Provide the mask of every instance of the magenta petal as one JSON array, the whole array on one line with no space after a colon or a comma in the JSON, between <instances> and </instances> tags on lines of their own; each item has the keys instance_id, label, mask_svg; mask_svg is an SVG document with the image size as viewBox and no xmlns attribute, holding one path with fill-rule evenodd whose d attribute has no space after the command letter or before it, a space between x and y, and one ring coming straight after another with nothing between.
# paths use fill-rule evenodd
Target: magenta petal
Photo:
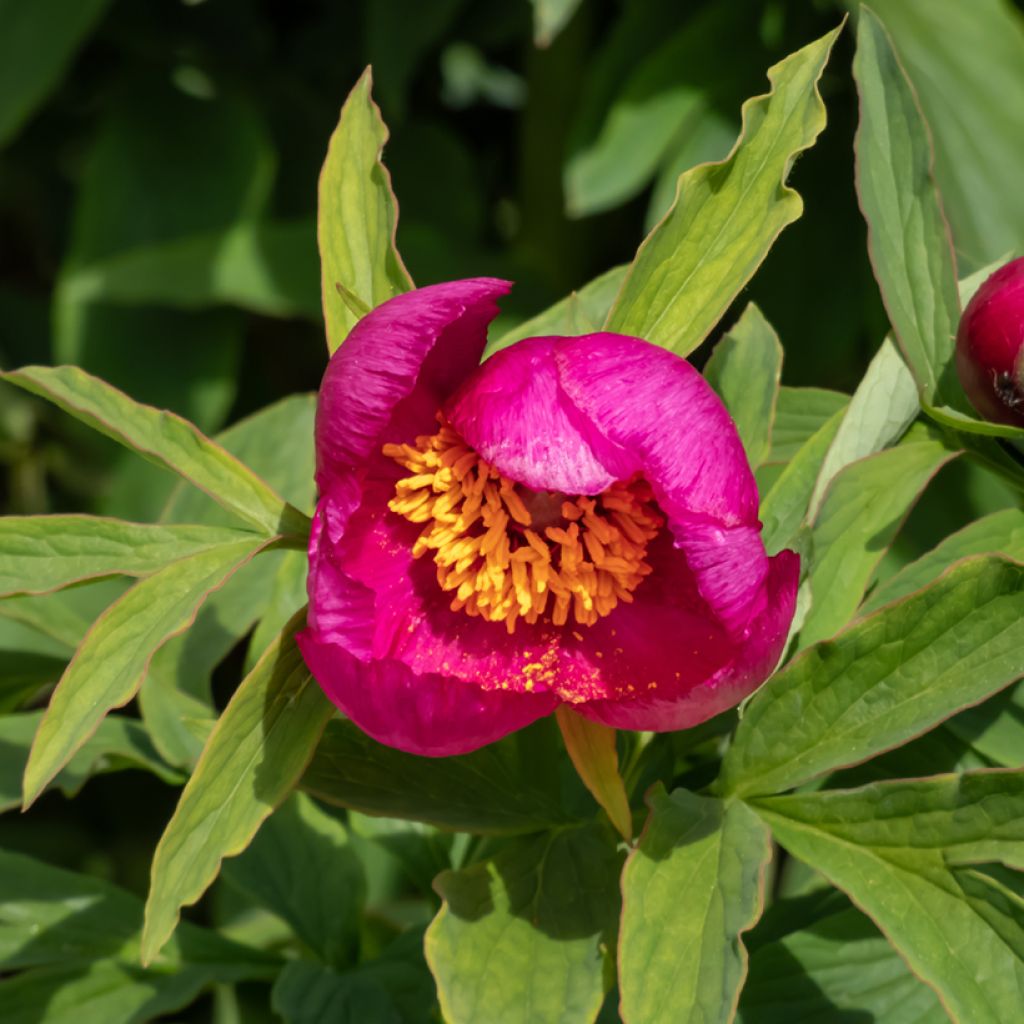
<instances>
[{"instance_id":1,"label":"magenta petal","mask_svg":"<svg viewBox=\"0 0 1024 1024\"><path fill-rule=\"evenodd\" d=\"M553 695L490 691L434 673L419 675L400 662L389 659L361 662L338 645L325 642L311 629L297 635L298 644L308 667L329 698L365 732L381 743L418 755L440 757L466 753L497 740L552 712L558 701Z\"/></svg>"},{"instance_id":2,"label":"magenta petal","mask_svg":"<svg viewBox=\"0 0 1024 1024\"><path fill-rule=\"evenodd\" d=\"M357 496L352 474L380 451L381 443L390 440L410 440L416 433L436 430L434 415L451 392L476 368L486 342L486 328L497 312L496 299L509 291L510 283L496 279L480 278L434 285L403 294L382 304L360 320L331 358L320 389L316 422L317 480L321 493L333 492L340 505L352 506ZM391 436L400 422L399 436Z\"/></svg>"},{"instance_id":3,"label":"magenta petal","mask_svg":"<svg viewBox=\"0 0 1024 1024\"><path fill-rule=\"evenodd\" d=\"M749 633L728 662L697 685L675 688L664 686L644 691L634 699L589 701L575 707L580 714L615 728L657 731L672 731L692 727L734 706L751 693L772 673L782 653L794 612L799 578L799 557L790 551L783 551L769 560L764 612L749 626ZM687 653L678 645L669 643L662 646L662 658L684 666Z\"/></svg>"},{"instance_id":4,"label":"magenta petal","mask_svg":"<svg viewBox=\"0 0 1024 1024\"><path fill-rule=\"evenodd\" d=\"M573 494L596 494L607 488L611 483L632 473L628 453L618 450L578 412L561 387L555 353L566 338L530 338L503 350L488 359L446 406L446 416L469 445L506 476L535 490L550 490Z\"/></svg>"}]
</instances>

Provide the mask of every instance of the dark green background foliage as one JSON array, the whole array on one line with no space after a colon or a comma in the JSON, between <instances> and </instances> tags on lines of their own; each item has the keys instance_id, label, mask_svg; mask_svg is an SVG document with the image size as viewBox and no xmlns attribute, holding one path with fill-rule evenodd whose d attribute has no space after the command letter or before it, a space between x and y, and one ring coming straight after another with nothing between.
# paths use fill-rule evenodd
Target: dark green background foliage
<instances>
[{"instance_id":1,"label":"dark green background foliage","mask_svg":"<svg viewBox=\"0 0 1024 1024\"><path fill-rule=\"evenodd\" d=\"M136 705L105 720L26 816L0 816L0 976L3 1022L235 1021L392 1021L513 1019L527 997L544 1022L563 999L569 1019L594 1019L620 927L624 1015L645 1022L679 995L635 984L666 951L717 937L729 955L690 960L692 1006L736 989L745 968L736 936L756 919L765 871L772 906L746 940L751 957L737 1020L909 1024L947 1019L933 993L917 981L955 972L935 951L951 934L902 936L920 885L987 919L994 959L1000 927L1020 945L999 970L1022 971L1021 836L999 832L1020 792L948 792L945 783L891 782L817 799L812 791L994 766L1021 767L1024 699L1013 689L942 721L1016 679L1021 630L1019 565L974 562L918 593L963 555L1024 553L1019 468L981 434L943 435L921 422L911 314L882 308L854 186L855 32L846 27L819 84L829 125L789 175L806 207L693 358L733 411L760 482L768 547L800 547L814 599L797 646L832 636L858 612L907 601L788 666L742 720L723 766L720 745L736 714L645 744L619 735L619 753L634 815L651 823L623 876L628 912L618 919L620 849L573 771L551 720L465 758L428 763L379 746L342 720L329 721L302 786L224 869L148 973L139 968L139 930L154 850L219 714L245 672L257 685L234 725L292 708L277 756L298 774L330 711L309 683L284 626L304 601L304 554L276 549L246 563L254 541L225 510L26 391L0 382L0 512L91 513L165 525L139 535L126 574L144 576L161 566L161 544L216 550L167 620L186 625L196 590L226 579L187 633L158 646ZM0 366L77 364L141 401L182 413L244 461L302 513L312 512L312 399L326 360L315 225L318 177L341 104L367 64L390 139L383 154L399 201L398 247L416 285L489 274L517 282L491 335L495 339L610 269L626 263L671 204L680 172L727 155L740 129L740 103L766 91L765 69L831 30L856 3L829 0L0 0ZM928 119L958 266L944 266L946 287L1024 248L1024 6L1008 0L875 0ZM0 632L0 811L17 807L28 748L51 690L92 621L128 589L123 575L25 597L1 565ZM833 721L800 713L823 688L853 701L898 670L915 704ZM868 918L804 860L852 895L871 873L904 881L907 907L860 905L910 957L913 974ZM902 809L916 802L957 832L954 854L899 832ZM951 982L957 1019L974 1024L1013 996ZM226 852L213 844L175 891L176 905L202 894ZM658 917L679 888L658 889L667 879L697 879L701 916ZM924 387L925 413L956 429L960 398ZM863 110L891 126L896 93L867 83ZM514 966L493 977L457 954L478 944ZM904 253L873 252L880 279L892 283ZM275 804L292 782L256 779L259 800ZM892 195L862 195L866 215L885 220ZM611 989L598 1020L618 1021L618 990ZM183 800L176 814L194 825L206 811ZM792 853L769 863L769 830ZM872 833L880 805L898 835ZM885 338L891 317L911 370ZM284 627L273 665L256 660ZM445 982L439 1006L427 963ZM166 576L149 590L171 602Z\"/></svg>"}]
</instances>

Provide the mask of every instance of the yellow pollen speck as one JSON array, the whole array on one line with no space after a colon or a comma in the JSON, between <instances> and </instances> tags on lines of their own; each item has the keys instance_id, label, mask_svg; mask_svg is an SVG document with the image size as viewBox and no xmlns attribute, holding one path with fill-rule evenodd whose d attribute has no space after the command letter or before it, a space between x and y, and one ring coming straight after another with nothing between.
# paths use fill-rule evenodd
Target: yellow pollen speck
<instances>
[{"instance_id":1,"label":"yellow pollen speck","mask_svg":"<svg viewBox=\"0 0 1024 1024\"><path fill-rule=\"evenodd\" d=\"M599 495L568 498L561 503L561 522L534 523L530 510L532 492L500 474L469 447L442 417L438 433L417 437L415 444L385 444L382 451L410 473L398 481L389 508L395 513L424 526L412 550L415 558L431 551L442 591L454 592L451 607L496 623L503 622L511 634L520 618L565 626L571 614L578 625L592 625L623 601L632 601L632 592L652 570L645 560L648 546L662 525L648 484L639 479L615 483ZM525 668L529 688L546 681L547 666L532 663Z\"/></svg>"}]
</instances>

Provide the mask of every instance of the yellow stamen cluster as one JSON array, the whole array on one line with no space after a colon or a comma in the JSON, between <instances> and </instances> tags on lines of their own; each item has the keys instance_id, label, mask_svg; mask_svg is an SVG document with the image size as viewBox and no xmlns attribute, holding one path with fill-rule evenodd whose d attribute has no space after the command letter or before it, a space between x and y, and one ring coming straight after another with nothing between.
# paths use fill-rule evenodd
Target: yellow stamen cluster
<instances>
[{"instance_id":1,"label":"yellow stamen cluster","mask_svg":"<svg viewBox=\"0 0 1024 1024\"><path fill-rule=\"evenodd\" d=\"M433 551L440 588L455 594L450 607L496 622L504 621L510 634L521 616L528 624L541 620L564 626L571 611L577 623L590 626L613 610L619 601L632 602L632 592L652 569L645 561L647 546L662 524L648 486L642 480L616 483L595 497L545 497L542 503L556 511L542 525L529 510L537 495L506 478L468 447L456 431L443 421L439 433L418 437L414 445L386 444L382 450L412 474L399 480L388 508L412 522L425 524L412 551L416 558Z\"/></svg>"}]
</instances>

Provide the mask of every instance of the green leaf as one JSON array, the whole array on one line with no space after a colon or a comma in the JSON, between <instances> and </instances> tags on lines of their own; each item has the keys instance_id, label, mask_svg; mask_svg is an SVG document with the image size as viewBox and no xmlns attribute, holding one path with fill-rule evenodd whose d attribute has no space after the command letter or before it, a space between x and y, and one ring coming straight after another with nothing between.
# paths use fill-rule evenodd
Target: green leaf
<instances>
[{"instance_id":1,"label":"green leaf","mask_svg":"<svg viewBox=\"0 0 1024 1024\"><path fill-rule=\"evenodd\" d=\"M177 473L208 494L226 508L268 534L302 532L302 517L288 507L268 485L193 425L175 414L138 403L113 387L75 367L30 367L0 373L1 378L51 401L70 414L158 465Z\"/></svg>"},{"instance_id":2,"label":"green leaf","mask_svg":"<svg viewBox=\"0 0 1024 1024\"><path fill-rule=\"evenodd\" d=\"M858 790L759 799L753 804L787 850L825 874L871 916L915 972L938 992L955 1020L981 1024L998 1024L1014 1018L1024 998L1024 900L989 874L955 865L996 859L1019 866L1024 864L1024 802L1020 773L980 772L959 776L877 784Z\"/></svg>"},{"instance_id":3,"label":"green leaf","mask_svg":"<svg viewBox=\"0 0 1024 1024\"><path fill-rule=\"evenodd\" d=\"M153 859L142 951L143 963L151 962L171 934L183 906L195 902L215 878L223 858L240 853L249 844L262 823L291 791L308 761L333 708L312 679L292 636L305 617L297 615L267 651L236 691L212 733L199 762L158 845Z\"/></svg>"},{"instance_id":4,"label":"green leaf","mask_svg":"<svg viewBox=\"0 0 1024 1024\"><path fill-rule=\"evenodd\" d=\"M926 589L853 625L831 642L821 643L803 652L763 687L748 704L723 763L720 787L724 793L743 795L773 793L795 787L828 771L859 762L921 734L961 708L975 704L1015 681L1024 671L1024 567L995 558L966 561Z\"/></svg>"},{"instance_id":5,"label":"green leaf","mask_svg":"<svg viewBox=\"0 0 1024 1024\"><path fill-rule=\"evenodd\" d=\"M305 603L306 552L270 551L245 567L208 601L188 634L171 641L158 653L140 692L141 713L161 753L175 764L194 765L215 719L210 681L214 669L255 626L246 661L246 673L293 614ZM315 501L313 436L316 401L314 395L293 395L262 409L221 432L215 440L253 471L303 513L311 512ZM235 519L206 494L181 482L160 517L166 521L229 525Z\"/></svg>"},{"instance_id":6,"label":"green leaf","mask_svg":"<svg viewBox=\"0 0 1024 1024\"><path fill-rule=\"evenodd\" d=\"M772 555L789 545L807 516L810 501L821 466L839 429L846 411L844 406L838 409L799 449L763 498L760 513L763 526L762 536L767 551Z\"/></svg>"},{"instance_id":7,"label":"green leaf","mask_svg":"<svg viewBox=\"0 0 1024 1024\"><path fill-rule=\"evenodd\" d=\"M818 919L805 928L782 936L751 953L749 974L741 994L738 1024L852 1024L856 1021L884 1021L888 1024L948 1024L949 1019L934 993L920 981L867 917L848 907Z\"/></svg>"},{"instance_id":8,"label":"green leaf","mask_svg":"<svg viewBox=\"0 0 1024 1024\"><path fill-rule=\"evenodd\" d=\"M681 176L675 206L641 246L609 318L608 329L641 337L685 355L701 342L762 261L780 231L800 216L803 201L785 182L796 155L810 147L825 124L825 111L816 87L839 29L798 51L768 71L773 91L744 104L742 133L733 154L721 164L698 167Z\"/></svg>"},{"instance_id":9,"label":"green leaf","mask_svg":"<svg viewBox=\"0 0 1024 1024\"><path fill-rule=\"evenodd\" d=\"M108 89L91 146L84 155L71 232L54 294L53 339L55 362L77 365L151 405L172 409L206 429L214 429L226 416L237 388L245 323L239 312L225 308L189 312L160 305L130 306L74 294L74 281L94 267L139 250L227 230L261 216L271 195L276 159L271 132L260 110L240 89L224 88L203 99L188 95L172 82L172 74L138 65ZM140 339L144 339L145 359L139 359ZM130 514L137 518L149 518L141 509Z\"/></svg>"},{"instance_id":10,"label":"green leaf","mask_svg":"<svg viewBox=\"0 0 1024 1024\"><path fill-rule=\"evenodd\" d=\"M483 833L510 834L536 831L592 814L595 807L587 799L580 815L563 806L560 789L581 788L563 752L560 765L557 731L545 720L471 753L447 758L418 757L375 742L349 721L331 721L302 780L302 788L321 800L376 815L414 819L450 829ZM568 784L559 778L568 769Z\"/></svg>"},{"instance_id":11,"label":"green leaf","mask_svg":"<svg viewBox=\"0 0 1024 1024\"><path fill-rule=\"evenodd\" d=\"M25 773L24 790L26 807L33 802L52 778L91 735L108 711L126 704L136 694L154 653L171 637L188 628L208 594L219 587L243 564L255 556L267 541L258 537L227 544L173 563L135 585L100 616L73 658L53 695L34 742Z\"/></svg>"},{"instance_id":12,"label":"green leaf","mask_svg":"<svg viewBox=\"0 0 1024 1024\"><path fill-rule=\"evenodd\" d=\"M72 962L80 963L106 956L116 956L137 961L139 932L142 921L142 904L140 899L103 880L57 868L19 853L0 849L0 966L6 971L20 968ZM166 971L187 962L222 966L224 979L265 976L277 964L276 958L225 939L195 925L183 923L155 966Z\"/></svg>"},{"instance_id":13,"label":"green leaf","mask_svg":"<svg viewBox=\"0 0 1024 1024\"><path fill-rule=\"evenodd\" d=\"M385 953L384 957L362 964L355 970L341 972L307 961L300 960L289 963L279 977L272 992L272 1005L288 1024L370 1024L430 1024L437 1019L432 979L424 967Z\"/></svg>"},{"instance_id":14,"label":"green leaf","mask_svg":"<svg viewBox=\"0 0 1024 1024\"><path fill-rule=\"evenodd\" d=\"M125 716L108 715L99 725L94 733L49 784L48 788L58 788L68 797L74 797L90 777L97 774L133 768L148 770L166 783L177 784L184 780L160 756L141 723ZM43 714L41 710L0 716L0 812L16 807L21 803L22 779L32 741Z\"/></svg>"},{"instance_id":15,"label":"green leaf","mask_svg":"<svg viewBox=\"0 0 1024 1024\"><path fill-rule=\"evenodd\" d=\"M484 1020L498 1024L591 1024L604 1000L602 955L613 929L618 900L616 884L621 861L607 829L589 824L516 841L488 860L461 871L441 873L435 884L445 903L426 933L426 957L437 984L442 1013L451 1024L472 1024Z\"/></svg>"},{"instance_id":16,"label":"green leaf","mask_svg":"<svg viewBox=\"0 0 1024 1024\"><path fill-rule=\"evenodd\" d=\"M309 220L297 221L241 221L227 228L172 239L142 243L69 269L61 279L61 300L72 304L98 302L126 305L157 305L197 311L226 303L266 315L287 317L304 316L318 321L322 313L316 288L317 264L314 226Z\"/></svg>"},{"instance_id":17,"label":"green leaf","mask_svg":"<svg viewBox=\"0 0 1024 1024\"><path fill-rule=\"evenodd\" d=\"M601 275L541 313L500 336L489 344L485 352L486 357L525 338L551 335L560 336L571 336L599 331L625 277L628 267L617 266Z\"/></svg>"},{"instance_id":18,"label":"green leaf","mask_svg":"<svg viewBox=\"0 0 1024 1024\"><path fill-rule=\"evenodd\" d=\"M883 450L900 439L921 409L913 378L892 342L887 338L881 345L851 399L846 413L821 467L809 507L809 519L817 515L829 484L841 470L855 461Z\"/></svg>"},{"instance_id":19,"label":"green leaf","mask_svg":"<svg viewBox=\"0 0 1024 1024\"><path fill-rule=\"evenodd\" d=\"M224 866L224 877L249 898L287 921L297 936L328 965L343 966L352 960L358 946L359 917L365 889L362 865L350 845L346 827L338 819L320 809L311 798L296 792L263 823L247 850Z\"/></svg>"},{"instance_id":20,"label":"green leaf","mask_svg":"<svg viewBox=\"0 0 1024 1024\"><path fill-rule=\"evenodd\" d=\"M315 461L314 434L316 399L315 394L298 394L286 397L231 425L216 436L215 442L256 474L278 494L303 513L311 514L315 504ZM162 521L214 525L232 525L236 520L208 494L180 481L160 517Z\"/></svg>"},{"instance_id":21,"label":"green leaf","mask_svg":"<svg viewBox=\"0 0 1024 1024\"><path fill-rule=\"evenodd\" d=\"M570 21L582 0L532 0L534 16L534 41L537 46L543 48L549 46Z\"/></svg>"},{"instance_id":22,"label":"green leaf","mask_svg":"<svg viewBox=\"0 0 1024 1024\"><path fill-rule=\"evenodd\" d=\"M5 971L25 967L30 969L0 979L0 999L5 1023L32 1024L57 1021L66 1024L138 1024L187 1005L212 983L268 979L279 969L277 959L190 924L183 924L153 970L144 970L137 965L139 931L142 919L142 902L127 892L98 879L65 871L13 852L0 850L0 963Z\"/></svg>"},{"instance_id":23,"label":"green leaf","mask_svg":"<svg viewBox=\"0 0 1024 1024\"><path fill-rule=\"evenodd\" d=\"M556 708L555 714L567 751L584 785L605 812L613 825L628 844L633 838L632 817L628 798L620 770L616 741L616 730L578 715L565 704Z\"/></svg>"},{"instance_id":24,"label":"green leaf","mask_svg":"<svg viewBox=\"0 0 1024 1024\"><path fill-rule=\"evenodd\" d=\"M790 387L783 385L779 390L771 439L771 449L766 462L771 463L787 463L792 460L807 441L837 413L845 409L851 398L839 392L814 387Z\"/></svg>"},{"instance_id":25,"label":"green leaf","mask_svg":"<svg viewBox=\"0 0 1024 1024\"><path fill-rule=\"evenodd\" d=\"M950 237L932 172L932 153L927 127L910 84L896 56L883 26L869 9L861 7L854 69L860 100L860 120L855 141L857 188L862 210L869 226L868 246L875 275L897 339L926 402L967 408L953 366L954 340L960 313L955 262Z\"/></svg>"},{"instance_id":26,"label":"green leaf","mask_svg":"<svg viewBox=\"0 0 1024 1024\"><path fill-rule=\"evenodd\" d=\"M964 433L979 435L983 437L1019 439L1024 437L1024 429L1010 424L996 423L980 419L975 415L945 405L939 406L926 404L922 407L929 417L939 424Z\"/></svg>"},{"instance_id":27,"label":"green leaf","mask_svg":"<svg viewBox=\"0 0 1024 1024\"><path fill-rule=\"evenodd\" d=\"M946 865L969 865L995 861L1017 869L1024 869L1024 771L983 770L914 780L889 780L854 789L755 798L750 804L762 814L785 817L786 826L825 832L833 840L858 847L940 851Z\"/></svg>"},{"instance_id":28,"label":"green leaf","mask_svg":"<svg viewBox=\"0 0 1024 1024\"><path fill-rule=\"evenodd\" d=\"M831 636L853 616L873 573L914 502L938 470L959 453L923 429L912 431L900 444L847 466L833 479L812 527L811 542L813 557L809 576L812 604L799 634L802 647Z\"/></svg>"},{"instance_id":29,"label":"green leaf","mask_svg":"<svg viewBox=\"0 0 1024 1024\"><path fill-rule=\"evenodd\" d=\"M93 621L117 598L123 594L132 583L129 579L121 577L88 581L62 590L40 595L14 596L0 599L0 617L23 624L56 641L61 647L59 653L67 655L67 660L81 642Z\"/></svg>"},{"instance_id":30,"label":"green leaf","mask_svg":"<svg viewBox=\"0 0 1024 1024\"><path fill-rule=\"evenodd\" d=\"M1000 0L981 0L966 6L956 0L933 0L925 4L896 0L874 0L872 7L886 24L913 82L934 138L936 157L935 171L958 250L972 267L996 259L1008 251L1024 247L1024 198L1018 185L1024 122L1024 19L1014 5Z\"/></svg>"},{"instance_id":31,"label":"green leaf","mask_svg":"<svg viewBox=\"0 0 1024 1024\"><path fill-rule=\"evenodd\" d=\"M733 1019L746 969L746 954L739 936L754 925L763 907L765 871L772 854L768 831L743 803L727 803L680 790L667 794L659 787L647 798L652 812L636 850L629 857L622 878L623 906L620 942L619 977L622 1017L634 1024L669 1020L683 1024L726 1024ZM686 892L686 910L680 911L679 896Z\"/></svg>"},{"instance_id":32,"label":"green leaf","mask_svg":"<svg viewBox=\"0 0 1024 1024\"><path fill-rule=\"evenodd\" d=\"M3 0L0 4L0 21L4 28L0 41L0 145L8 142L60 81L71 61L109 5L109 0L53 0L27 4L12 0Z\"/></svg>"},{"instance_id":33,"label":"green leaf","mask_svg":"<svg viewBox=\"0 0 1024 1024\"><path fill-rule=\"evenodd\" d=\"M611 209L638 195L681 141L688 141L720 108L731 111L742 98L743 71L761 56L754 44L754 26L742 18L742 0L722 0L689 16L678 30L670 32L670 19L659 11L647 10L647 17L665 24L662 36L647 50L634 45L631 64L616 82L615 92L600 122L584 139L585 118L578 119L562 180L569 215L579 217ZM726 122L724 155L735 141L738 125ZM585 99L592 102L598 78L594 79ZM678 172L672 179L670 202L674 196ZM692 167L693 161L681 165L680 172ZM730 50L722 52L727 40Z\"/></svg>"},{"instance_id":34,"label":"green leaf","mask_svg":"<svg viewBox=\"0 0 1024 1024\"><path fill-rule=\"evenodd\" d=\"M388 173L380 159L389 134L371 96L372 74L368 67L349 95L341 111L339 122L330 140L319 184L318 238L322 269L321 288L329 351L337 349L357 320L338 294L335 285L339 283L372 308L413 286L395 245L397 209Z\"/></svg>"},{"instance_id":35,"label":"green leaf","mask_svg":"<svg viewBox=\"0 0 1024 1024\"><path fill-rule=\"evenodd\" d=\"M756 468L766 461L771 449L771 439L783 359L783 350L776 333L755 304L750 302L737 322L715 347L704 371L705 377L721 398L736 424L751 467Z\"/></svg>"},{"instance_id":36,"label":"green leaf","mask_svg":"<svg viewBox=\"0 0 1024 1024\"><path fill-rule=\"evenodd\" d=\"M41 594L92 578L114 575L148 576L171 562L227 544L254 539L244 531L195 526L166 526L143 524L83 515L53 515L49 516L7 516L0 518L0 596L15 594Z\"/></svg>"},{"instance_id":37,"label":"green leaf","mask_svg":"<svg viewBox=\"0 0 1024 1024\"><path fill-rule=\"evenodd\" d=\"M943 540L937 546L890 577L877 587L863 606L865 612L873 611L893 601L906 596L932 582L958 561L969 556L985 554L1001 554L1018 561L1024 561L1024 511L1014 508L1000 511L976 520Z\"/></svg>"}]
</instances>

